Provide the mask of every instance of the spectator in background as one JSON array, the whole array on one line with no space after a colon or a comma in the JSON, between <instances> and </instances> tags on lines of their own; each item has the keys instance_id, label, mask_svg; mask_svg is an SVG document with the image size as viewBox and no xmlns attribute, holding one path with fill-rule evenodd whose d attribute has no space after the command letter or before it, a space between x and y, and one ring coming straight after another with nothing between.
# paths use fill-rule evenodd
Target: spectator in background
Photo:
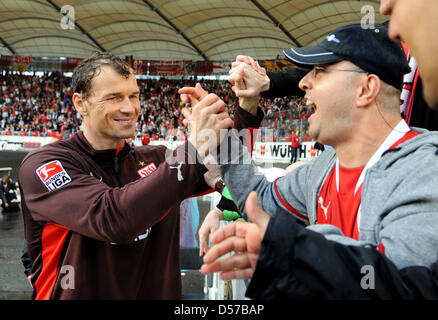
<instances>
[{"instance_id":1,"label":"spectator in background","mask_svg":"<svg viewBox=\"0 0 438 320\"><path fill-rule=\"evenodd\" d=\"M2 202L1 207L2 207L4 211L16 211L18 210L18 206L14 207L12 201L12 200L16 199L16 184L10 179L9 175L4 175L2 178L0 185L0 198Z\"/></svg>"},{"instance_id":2,"label":"spectator in background","mask_svg":"<svg viewBox=\"0 0 438 320\"><path fill-rule=\"evenodd\" d=\"M297 160L298 151L300 147L299 134L299 130L295 131L293 137L292 135L291 148L291 157L290 164L292 164L296 162Z\"/></svg>"},{"instance_id":3,"label":"spectator in background","mask_svg":"<svg viewBox=\"0 0 438 320\"><path fill-rule=\"evenodd\" d=\"M150 138L148 134L143 134L141 137L141 141L142 145L148 145L150 142Z\"/></svg>"},{"instance_id":4,"label":"spectator in background","mask_svg":"<svg viewBox=\"0 0 438 320\"><path fill-rule=\"evenodd\" d=\"M11 126L11 136L15 132L19 133L24 128L28 135L33 131L33 127L38 128L39 136L46 137L51 130L61 132L64 140L79 130L80 119L73 107L71 99L72 93L70 79L65 77L58 73L54 73L41 76L24 76L8 74L0 77L6 84L0 88L1 120L1 129L5 130L6 126ZM170 140L177 134L173 132L185 131L181 124L182 116L181 109L184 105L179 98L177 91L180 87L191 84L190 80L176 80L162 79L156 80L148 79L146 80L138 80L140 90L141 110L137 125L137 137L141 137L143 133L148 133L150 137L154 134L158 140L163 139ZM291 121L297 122L300 108L299 101L293 97L286 99L282 98L264 99L261 104L262 109L269 114L264 121L263 126L270 129L276 129L276 139L283 139L286 124ZM236 104L236 100L228 83L217 81L205 80L203 84L207 90L211 89L227 102L228 111L232 113ZM284 108L289 102L296 106L295 108ZM177 133L179 141L183 141L187 138ZM25 125L30 125L32 130L25 129Z\"/></svg>"}]
</instances>

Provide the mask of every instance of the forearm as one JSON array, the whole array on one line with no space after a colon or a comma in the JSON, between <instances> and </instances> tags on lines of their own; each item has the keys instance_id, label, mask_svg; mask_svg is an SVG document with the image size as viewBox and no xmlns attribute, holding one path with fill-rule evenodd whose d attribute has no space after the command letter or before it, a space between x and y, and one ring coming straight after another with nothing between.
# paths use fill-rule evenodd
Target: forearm
<instances>
[{"instance_id":1,"label":"forearm","mask_svg":"<svg viewBox=\"0 0 438 320\"><path fill-rule=\"evenodd\" d=\"M82 235L102 241L121 243L127 243L162 219L183 200L203 188L208 188L204 181L203 174L206 168L191 158L189 163L185 156L190 156L185 149L187 143L173 151L174 159L165 158L164 154L155 160L156 169L149 176L138 179L121 187L109 187L108 182L111 177L106 177L101 181L83 169L79 163L67 155L59 158L62 165L71 178L71 182L59 188L54 192L48 191L33 172L47 160L33 157L29 158L20 169L19 175L23 191L23 201L35 221L49 221L65 227ZM124 173L138 175L136 171ZM178 163L183 163L178 171ZM163 193L163 185L167 186ZM178 177L182 174L182 180ZM191 147L192 153L195 148Z\"/></svg>"},{"instance_id":2,"label":"forearm","mask_svg":"<svg viewBox=\"0 0 438 320\"><path fill-rule=\"evenodd\" d=\"M278 72L267 72L270 82L269 90L261 93L262 97L272 99L277 97L292 96L304 96L304 92L298 86L300 80L310 71L305 69L295 68L289 68L291 69L282 70Z\"/></svg>"},{"instance_id":3,"label":"forearm","mask_svg":"<svg viewBox=\"0 0 438 320\"><path fill-rule=\"evenodd\" d=\"M238 134L235 130L230 130L217 150L215 155L217 158L218 168L242 217L246 219L245 206L245 202L250 192L255 191L258 193L260 202L266 204L263 209L270 213L274 207L274 203L270 197L271 191L271 184L257 168L253 163L247 148L243 146Z\"/></svg>"},{"instance_id":4,"label":"forearm","mask_svg":"<svg viewBox=\"0 0 438 320\"><path fill-rule=\"evenodd\" d=\"M235 111L234 116L234 128L239 131L243 129L252 128L258 128L263 120L264 116L264 114L261 108L257 108L257 115L254 115L248 112L239 106Z\"/></svg>"},{"instance_id":5,"label":"forearm","mask_svg":"<svg viewBox=\"0 0 438 320\"><path fill-rule=\"evenodd\" d=\"M432 298L438 298L437 265L430 269L423 267L412 267L399 271L394 264L374 247L369 248L353 246L346 246L326 239L320 234L297 225L293 216L279 213L276 217L270 220L260 251L256 269L246 294L249 298L260 299L272 299L276 298L297 299L397 299Z\"/></svg>"}]
</instances>

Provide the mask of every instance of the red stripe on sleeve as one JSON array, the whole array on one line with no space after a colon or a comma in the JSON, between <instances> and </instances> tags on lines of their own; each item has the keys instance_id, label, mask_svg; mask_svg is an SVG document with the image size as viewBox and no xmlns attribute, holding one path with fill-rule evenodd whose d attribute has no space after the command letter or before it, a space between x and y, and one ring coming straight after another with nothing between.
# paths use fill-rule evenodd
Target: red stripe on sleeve
<instances>
[{"instance_id":1,"label":"red stripe on sleeve","mask_svg":"<svg viewBox=\"0 0 438 320\"><path fill-rule=\"evenodd\" d=\"M42 250L42 267L40 275L35 283L36 295L36 300L49 300L57 277L59 262L66 238L70 230L62 226L48 222L44 225L41 238Z\"/></svg>"},{"instance_id":2,"label":"red stripe on sleeve","mask_svg":"<svg viewBox=\"0 0 438 320\"><path fill-rule=\"evenodd\" d=\"M280 178L277 178L274 182L274 186L276 194L281 203L286 207L286 209L290 211L291 213L304 220L309 221L309 218L301 214L288 204L281 196L278 190L277 185L277 180Z\"/></svg>"},{"instance_id":3,"label":"red stripe on sleeve","mask_svg":"<svg viewBox=\"0 0 438 320\"><path fill-rule=\"evenodd\" d=\"M378 244L377 248L381 253L385 254L385 249L383 243L379 243L379 246Z\"/></svg>"}]
</instances>

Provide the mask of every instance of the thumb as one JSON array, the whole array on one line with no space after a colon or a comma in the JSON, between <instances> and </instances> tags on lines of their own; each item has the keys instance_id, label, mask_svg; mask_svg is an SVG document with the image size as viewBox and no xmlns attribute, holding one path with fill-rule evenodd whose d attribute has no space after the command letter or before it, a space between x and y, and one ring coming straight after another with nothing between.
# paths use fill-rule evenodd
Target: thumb
<instances>
[{"instance_id":1,"label":"thumb","mask_svg":"<svg viewBox=\"0 0 438 320\"><path fill-rule=\"evenodd\" d=\"M248 195L245 205L245 207L248 217L259 227L261 236L262 239L264 235L270 218L268 214L264 211L263 211L258 202L257 192L253 191Z\"/></svg>"},{"instance_id":2,"label":"thumb","mask_svg":"<svg viewBox=\"0 0 438 320\"><path fill-rule=\"evenodd\" d=\"M188 95L186 94L182 94L180 95L180 99L184 104L185 102L185 104L190 102L190 99Z\"/></svg>"},{"instance_id":3,"label":"thumb","mask_svg":"<svg viewBox=\"0 0 438 320\"><path fill-rule=\"evenodd\" d=\"M208 93L207 91L203 89L202 85L198 82L199 83L196 83L195 87L197 94L198 101L199 100L201 100L208 95Z\"/></svg>"},{"instance_id":4,"label":"thumb","mask_svg":"<svg viewBox=\"0 0 438 320\"><path fill-rule=\"evenodd\" d=\"M183 123L184 127L186 127L188 129L190 125L190 121L191 117L192 114L190 109L186 107L185 106L182 110L182 115L184 116Z\"/></svg>"},{"instance_id":5,"label":"thumb","mask_svg":"<svg viewBox=\"0 0 438 320\"><path fill-rule=\"evenodd\" d=\"M244 69L242 68L241 67L239 71L238 69L239 76L235 84L238 88L238 89L242 90L246 89L246 85L244 81L245 73Z\"/></svg>"}]
</instances>

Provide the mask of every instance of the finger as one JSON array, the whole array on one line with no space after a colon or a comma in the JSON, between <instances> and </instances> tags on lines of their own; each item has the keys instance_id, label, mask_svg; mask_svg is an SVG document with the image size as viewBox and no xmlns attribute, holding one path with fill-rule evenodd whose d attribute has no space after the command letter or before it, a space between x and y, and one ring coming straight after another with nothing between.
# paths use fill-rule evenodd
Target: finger
<instances>
[{"instance_id":1,"label":"finger","mask_svg":"<svg viewBox=\"0 0 438 320\"><path fill-rule=\"evenodd\" d=\"M260 68L260 66L256 60L253 60L251 64L251 66L254 70L258 72Z\"/></svg>"},{"instance_id":2,"label":"finger","mask_svg":"<svg viewBox=\"0 0 438 320\"><path fill-rule=\"evenodd\" d=\"M260 230L261 236L263 238L266 229L270 218L268 214L262 210L262 209L259 204L257 194L254 190L248 196L246 201L245 204L245 208L247 212L248 216L252 221L256 223Z\"/></svg>"},{"instance_id":3,"label":"finger","mask_svg":"<svg viewBox=\"0 0 438 320\"><path fill-rule=\"evenodd\" d=\"M184 107L181 111L184 117L183 121L182 122L184 126L184 127L189 128L190 122L190 120L192 113L190 109L191 108Z\"/></svg>"},{"instance_id":4,"label":"finger","mask_svg":"<svg viewBox=\"0 0 438 320\"><path fill-rule=\"evenodd\" d=\"M231 270L223 271L219 273L219 278L224 281L228 280L237 279L251 279L254 273L254 269L250 268L245 268L247 269L237 270Z\"/></svg>"},{"instance_id":5,"label":"finger","mask_svg":"<svg viewBox=\"0 0 438 320\"><path fill-rule=\"evenodd\" d=\"M199 239L200 247L199 256L203 256L202 255L205 250L205 247L208 246L207 241L207 234L202 227L199 231Z\"/></svg>"},{"instance_id":6,"label":"finger","mask_svg":"<svg viewBox=\"0 0 438 320\"><path fill-rule=\"evenodd\" d=\"M211 235L210 240L212 243L217 244L227 238L233 237L244 238L245 238L246 235L251 226L251 224L246 222L234 222L220 228L214 233Z\"/></svg>"},{"instance_id":7,"label":"finger","mask_svg":"<svg viewBox=\"0 0 438 320\"><path fill-rule=\"evenodd\" d=\"M228 82L233 86L237 85L236 81L243 81L242 75L241 74L239 70L241 69L240 67L238 68L233 70L232 74L231 72L228 78Z\"/></svg>"},{"instance_id":8,"label":"finger","mask_svg":"<svg viewBox=\"0 0 438 320\"><path fill-rule=\"evenodd\" d=\"M199 83L198 82L195 86L196 91L200 101L200 99L202 99L208 95L208 92L204 90L201 84Z\"/></svg>"},{"instance_id":9,"label":"finger","mask_svg":"<svg viewBox=\"0 0 438 320\"><path fill-rule=\"evenodd\" d=\"M233 70L233 71L228 78L228 80L233 86L237 86L240 89L246 89L246 86L244 82L245 71L244 70L244 65L242 65Z\"/></svg>"},{"instance_id":10,"label":"finger","mask_svg":"<svg viewBox=\"0 0 438 320\"><path fill-rule=\"evenodd\" d=\"M229 117L222 120L216 123L216 127L220 129L226 129L234 127L234 121L230 118Z\"/></svg>"},{"instance_id":11,"label":"finger","mask_svg":"<svg viewBox=\"0 0 438 320\"><path fill-rule=\"evenodd\" d=\"M180 99L185 103L190 103L193 105L197 104L199 101L198 94L195 88L191 87L185 87L180 89L179 88L178 92L180 95Z\"/></svg>"},{"instance_id":12,"label":"finger","mask_svg":"<svg viewBox=\"0 0 438 320\"><path fill-rule=\"evenodd\" d=\"M251 263L247 254L234 254L230 256L219 260L215 260L214 262L207 264L201 265L201 273L207 274L222 271L238 269L245 269L251 267Z\"/></svg>"},{"instance_id":13,"label":"finger","mask_svg":"<svg viewBox=\"0 0 438 320\"><path fill-rule=\"evenodd\" d=\"M196 88L194 87L183 87L178 90L178 92L180 95L183 94L187 94L191 95L195 94Z\"/></svg>"},{"instance_id":14,"label":"finger","mask_svg":"<svg viewBox=\"0 0 438 320\"><path fill-rule=\"evenodd\" d=\"M253 97L257 96L257 95L253 89L241 89L237 86L232 86L231 88L237 97Z\"/></svg>"},{"instance_id":15,"label":"finger","mask_svg":"<svg viewBox=\"0 0 438 320\"><path fill-rule=\"evenodd\" d=\"M234 82L242 78L240 71L240 70L245 68L246 64L240 63L234 67L236 68L230 69L229 74L228 80L229 82L233 81Z\"/></svg>"},{"instance_id":16,"label":"finger","mask_svg":"<svg viewBox=\"0 0 438 320\"><path fill-rule=\"evenodd\" d=\"M190 99L188 95L186 94L181 94L180 96L180 100L184 103L186 104L190 102Z\"/></svg>"},{"instance_id":17,"label":"finger","mask_svg":"<svg viewBox=\"0 0 438 320\"><path fill-rule=\"evenodd\" d=\"M265 76L266 74L266 69L260 66L258 62L259 61L255 61L254 68L260 75Z\"/></svg>"},{"instance_id":18,"label":"finger","mask_svg":"<svg viewBox=\"0 0 438 320\"><path fill-rule=\"evenodd\" d=\"M223 111L223 112L217 114L217 119L218 121L222 121L227 119L231 119L227 111Z\"/></svg>"},{"instance_id":19,"label":"finger","mask_svg":"<svg viewBox=\"0 0 438 320\"><path fill-rule=\"evenodd\" d=\"M184 87L179 89L178 92L181 96L181 99L186 99L182 101L186 102L184 103L188 103L187 100L190 100L191 104L193 105L197 103L201 100L206 96L209 94L205 91L200 83L196 83L195 87Z\"/></svg>"},{"instance_id":20,"label":"finger","mask_svg":"<svg viewBox=\"0 0 438 320\"><path fill-rule=\"evenodd\" d=\"M240 222L232 222L234 223L227 224L227 225L220 228L215 232L211 235L210 240L213 243L218 243L228 237L235 236L236 234L236 225Z\"/></svg>"},{"instance_id":21,"label":"finger","mask_svg":"<svg viewBox=\"0 0 438 320\"><path fill-rule=\"evenodd\" d=\"M238 55L236 58L236 62L241 62L251 65L253 60L251 57L243 55Z\"/></svg>"},{"instance_id":22,"label":"finger","mask_svg":"<svg viewBox=\"0 0 438 320\"><path fill-rule=\"evenodd\" d=\"M216 94L209 94L198 103L193 109L197 111L202 109L207 114L217 114L226 110L225 107L225 102L219 98Z\"/></svg>"},{"instance_id":23,"label":"finger","mask_svg":"<svg viewBox=\"0 0 438 320\"><path fill-rule=\"evenodd\" d=\"M183 113L184 118L189 119L190 119L192 113L190 109L191 108L184 107L182 110L182 115Z\"/></svg>"},{"instance_id":24,"label":"finger","mask_svg":"<svg viewBox=\"0 0 438 320\"><path fill-rule=\"evenodd\" d=\"M247 63L241 62L233 62L231 66L232 67L229 71L229 74L233 73L236 69L237 68L242 65Z\"/></svg>"},{"instance_id":25,"label":"finger","mask_svg":"<svg viewBox=\"0 0 438 320\"><path fill-rule=\"evenodd\" d=\"M229 74L233 73L233 72L235 69L236 68L242 63L240 62L233 62L231 65L231 69L229 70Z\"/></svg>"},{"instance_id":26,"label":"finger","mask_svg":"<svg viewBox=\"0 0 438 320\"><path fill-rule=\"evenodd\" d=\"M246 89L246 84L244 82L245 73L245 69L243 68L241 68L237 71L238 75L238 76L236 80L236 85L237 85L239 89Z\"/></svg>"},{"instance_id":27,"label":"finger","mask_svg":"<svg viewBox=\"0 0 438 320\"><path fill-rule=\"evenodd\" d=\"M246 251L246 244L245 239L236 237L230 237L217 244L210 248L208 252L204 257L204 263L208 264L211 263L220 257L224 255L233 251L237 251L242 252Z\"/></svg>"}]
</instances>

